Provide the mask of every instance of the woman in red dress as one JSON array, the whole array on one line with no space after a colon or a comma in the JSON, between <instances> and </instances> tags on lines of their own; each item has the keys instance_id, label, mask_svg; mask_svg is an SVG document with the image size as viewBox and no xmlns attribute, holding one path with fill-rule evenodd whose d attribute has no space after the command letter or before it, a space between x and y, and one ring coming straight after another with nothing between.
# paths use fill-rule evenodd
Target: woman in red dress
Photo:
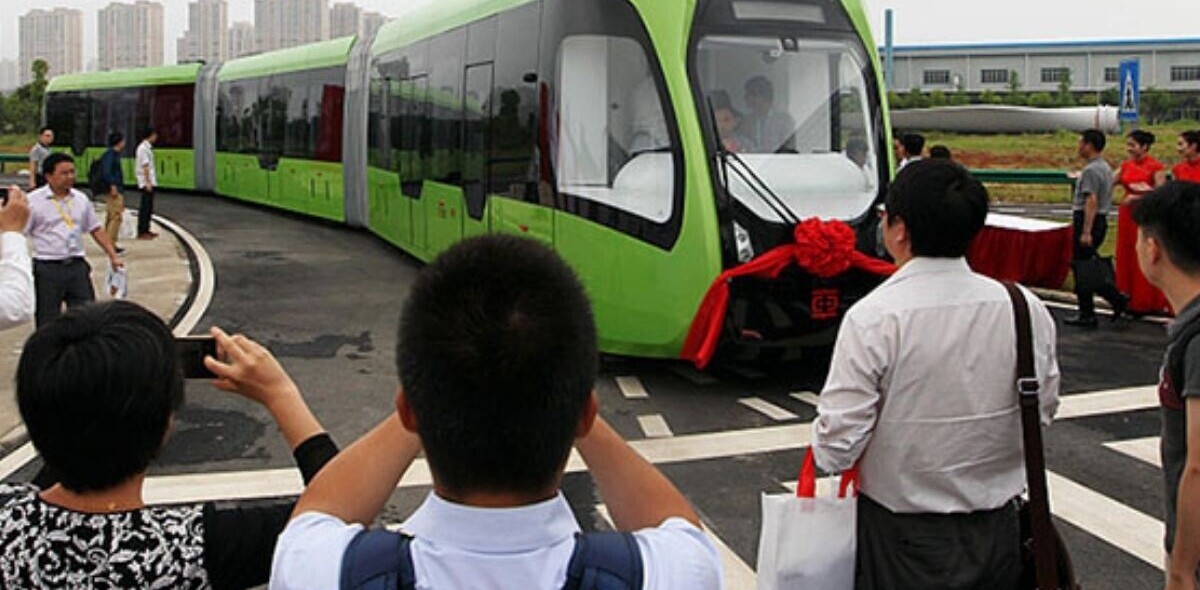
<instances>
[{"instance_id":1,"label":"woman in red dress","mask_svg":"<svg viewBox=\"0 0 1200 590\"><path fill-rule=\"evenodd\" d=\"M1175 180L1197 183L1200 183L1200 130L1182 132L1178 141L1177 147L1183 160L1173 168L1172 173Z\"/></svg>"},{"instance_id":2,"label":"woman in red dress","mask_svg":"<svg viewBox=\"0 0 1200 590\"><path fill-rule=\"evenodd\" d=\"M1115 277L1118 290L1130 296L1129 311L1136 314L1153 314L1171 313L1168 303L1162 292L1149 283L1139 268L1136 251L1137 227L1133 220L1132 211L1141 197L1166 181L1166 166L1148 154L1155 140L1154 134L1136 129L1127 136L1126 150L1130 158L1123 162L1115 179L1115 183L1123 187L1125 194L1119 209Z\"/></svg>"}]
</instances>

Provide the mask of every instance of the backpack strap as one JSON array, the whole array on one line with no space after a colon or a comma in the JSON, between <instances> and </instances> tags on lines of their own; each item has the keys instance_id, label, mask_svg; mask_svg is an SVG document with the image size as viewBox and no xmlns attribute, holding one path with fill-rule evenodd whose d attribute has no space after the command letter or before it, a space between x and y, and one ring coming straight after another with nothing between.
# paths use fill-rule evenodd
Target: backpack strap
<instances>
[{"instance_id":1,"label":"backpack strap","mask_svg":"<svg viewBox=\"0 0 1200 590\"><path fill-rule=\"evenodd\" d=\"M577 534L575 548L567 568L567 579L562 590L641 590L643 583L643 568L642 557L633 533L621 532L593 532L584 534Z\"/></svg>"},{"instance_id":2,"label":"backpack strap","mask_svg":"<svg viewBox=\"0 0 1200 590\"><path fill-rule=\"evenodd\" d=\"M342 562L340 585L341 590L415 590L416 580L411 551L412 537L400 533L383 530L363 530L355 536L345 550Z\"/></svg>"},{"instance_id":3,"label":"backpack strap","mask_svg":"<svg viewBox=\"0 0 1200 590\"><path fill-rule=\"evenodd\" d=\"M1166 368L1175 399L1169 400L1182 406L1182 397L1185 386L1185 360L1187 349L1194 338L1200 335L1200 319L1196 319L1184 326L1172 343L1167 358Z\"/></svg>"}]
</instances>

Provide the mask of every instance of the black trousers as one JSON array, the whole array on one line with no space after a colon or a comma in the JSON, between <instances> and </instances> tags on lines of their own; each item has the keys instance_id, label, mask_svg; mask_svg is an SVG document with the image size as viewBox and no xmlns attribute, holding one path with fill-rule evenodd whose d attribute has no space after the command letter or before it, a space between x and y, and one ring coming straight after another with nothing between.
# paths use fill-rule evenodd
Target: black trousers
<instances>
[{"instance_id":1,"label":"black trousers","mask_svg":"<svg viewBox=\"0 0 1200 590\"><path fill-rule=\"evenodd\" d=\"M1074 211L1073 216L1073 261L1088 260L1096 256L1099 248L1106 237L1107 225L1107 216L1097 213L1092 226L1092 237L1093 243L1091 247L1082 246L1079 242L1082 232L1084 217L1084 211ZM1077 279L1075 285L1075 293L1078 299L1079 315L1083 317L1095 316L1094 296L1099 295L1112 305L1116 305L1123 297L1114 284L1107 282L1093 291L1089 285L1081 285Z\"/></svg>"},{"instance_id":2,"label":"black trousers","mask_svg":"<svg viewBox=\"0 0 1200 590\"><path fill-rule=\"evenodd\" d=\"M995 510L956 514L895 514L864 495L858 497L856 590L1016 590L1021 570L1019 516L1015 501Z\"/></svg>"},{"instance_id":3,"label":"black trousers","mask_svg":"<svg viewBox=\"0 0 1200 590\"><path fill-rule=\"evenodd\" d=\"M140 236L149 232L151 219L153 212L154 189L142 189L138 212L137 233Z\"/></svg>"},{"instance_id":4,"label":"black trousers","mask_svg":"<svg viewBox=\"0 0 1200 590\"><path fill-rule=\"evenodd\" d=\"M33 265L36 299L35 324L38 328L61 315L63 302L70 308L86 304L95 300L95 295L90 276L91 267L84 258L72 258L61 261L51 261L35 260Z\"/></svg>"}]
</instances>

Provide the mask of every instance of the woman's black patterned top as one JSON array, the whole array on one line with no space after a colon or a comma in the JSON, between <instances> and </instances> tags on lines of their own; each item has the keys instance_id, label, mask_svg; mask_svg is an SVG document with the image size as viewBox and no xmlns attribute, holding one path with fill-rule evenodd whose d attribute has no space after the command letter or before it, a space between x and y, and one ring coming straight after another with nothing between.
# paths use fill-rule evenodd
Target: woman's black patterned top
<instances>
[{"instance_id":1,"label":"woman's black patterned top","mask_svg":"<svg viewBox=\"0 0 1200 590\"><path fill-rule=\"evenodd\" d=\"M295 500L273 500L217 504L210 503L163 507L151 507L125 512L94 514L73 511L42 501L36 485L0 483L0 589L206 589L247 588L266 583L277 537L287 523ZM338 452L335 443L324 433L307 440L293 451L306 484Z\"/></svg>"}]
</instances>

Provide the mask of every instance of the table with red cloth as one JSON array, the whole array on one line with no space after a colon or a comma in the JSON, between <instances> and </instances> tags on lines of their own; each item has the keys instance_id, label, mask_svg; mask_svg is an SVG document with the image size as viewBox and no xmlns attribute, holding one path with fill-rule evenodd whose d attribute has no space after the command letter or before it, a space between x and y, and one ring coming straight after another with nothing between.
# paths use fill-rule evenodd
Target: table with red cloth
<instances>
[{"instance_id":1,"label":"table with red cloth","mask_svg":"<svg viewBox=\"0 0 1200 590\"><path fill-rule=\"evenodd\" d=\"M997 279L1015 281L1025 285L1055 289L1061 288L1070 269L1072 256L1072 229L1069 223L1053 222L992 213L988 215L985 227L975 239L967 255L968 262L975 271Z\"/></svg>"}]
</instances>

